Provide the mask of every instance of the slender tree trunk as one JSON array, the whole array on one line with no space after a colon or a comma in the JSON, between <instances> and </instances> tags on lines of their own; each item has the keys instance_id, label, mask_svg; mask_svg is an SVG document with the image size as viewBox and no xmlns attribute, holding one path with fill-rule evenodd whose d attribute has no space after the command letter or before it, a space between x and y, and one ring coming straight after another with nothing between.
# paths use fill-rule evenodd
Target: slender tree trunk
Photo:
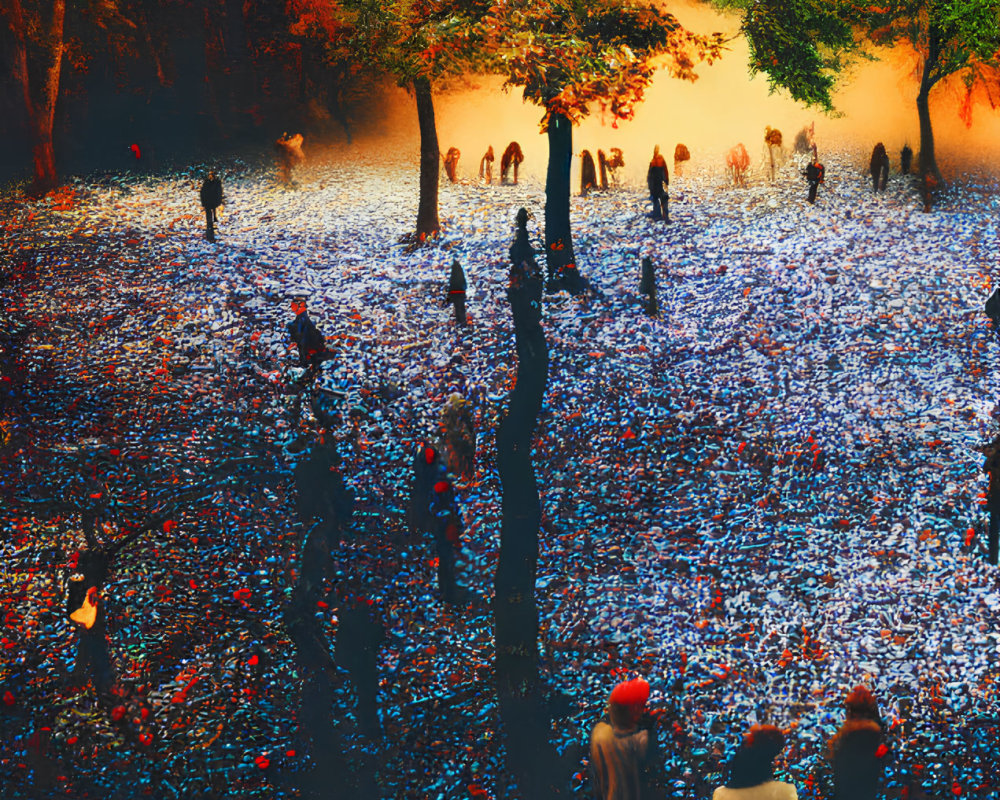
<instances>
[{"instance_id":1,"label":"slender tree trunk","mask_svg":"<svg viewBox=\"0 0 1000 800\"><path fill-rule=\"evenodd\" d=\"M545 218L545 238L547 274L547 291L556 291L560 286L564 270L568 267L575 269L575 263L570 224L570 175L572 156L572 124L566 116L559 114L552 114L549 121L548 130L549 155L547 168Z\"/></svg>"},{"instance_id":2,"label":"slender tree trunk","mask_svg":"<svg viewBox=\"0 0 1000 800\"><path fill-rule=\"evenodd\" d=\"M538 613L535 595L541 508L531 453L532 440L545 391L549 360L547 344L540 322L542 280L516 282L509 293L514 319L518 369L508 411L498 431L498 464L501 487L501 545L495 583L496 686L509 769L517 780L522 798L553 798L559 796L558 758L548 739L550 724L539 680L538 647Z\"/></svg>"},{"instance_id":3,"label":"slender tree trunk","mask_svg":"<svg viewBox=\"0 0 1000 800\"><path fill-rule=\"evenodd\" d=\"M7 13L15 40L14 73L21 87L31 132L34 177L32 193L41 194L57 186L53 140L53 129L55 108L59 93L59 81L64 44L63 33L65 14L65 0L53 0L51 20L36 20L41 36L40 86L33 86L29 63L26 37L28 29L21 0L12 0Z\"/></svg>"},{"instance_id":4,"label":"slender tree trunk","mask_svg":"<svg viewBox=\"0 0 1000 800\"><path fill-rule=\"evenodd\" d=\"M440 229L438 214L438 190L440 165L439 161L440 153L436 128L431 85L428 78L416 78L413 83L417 106L421 153L420 170L420 192L416 234L419 241L423 242L426 238L437 234Z\"/></svg>"},{"instance_id":5,"label":"slender tree trunk","mask_svg":"<svg viewBox=\"0 0 1000 800\"><path fill-rule=\"evenodd\" d=\"M934 74L940 53L937 32L932 28L929 34L929 43L921 74L921 81L917 99L917 106L920 135L920 145L918 157L918 166L921 177L927 174L937 183L941 183L941 176L936 160L933 132L929 108L929 92L941 77Z\"/></svg>"}]
</instances>

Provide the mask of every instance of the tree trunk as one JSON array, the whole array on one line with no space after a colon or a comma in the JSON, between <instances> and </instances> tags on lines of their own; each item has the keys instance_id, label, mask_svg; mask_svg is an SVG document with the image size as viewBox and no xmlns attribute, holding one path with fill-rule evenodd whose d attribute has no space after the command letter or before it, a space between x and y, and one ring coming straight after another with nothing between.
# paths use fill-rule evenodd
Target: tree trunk
<instances>
[{"instance_id":1,"label":"tree trunk","mask_svg":"<svg viewBox=\"0 0 1000 800\"><path fill-rule=\"evenodd\" d=\"M8 13L15 44L14 59L14 73L21 87L31 132L34 176L32 192L40 195L57 186L53 140L53 127L56 102L58 98L61 63L64 46L63 31L65 12L65 0L53 0L51 20L47 23L41 19L33 21L41 32L39 51L44 62L39 65L41 84L37 89L33 86L28 57L27 41L28 23L20 0L11 0Z\"/></svg>"},{"instance_id":2,"label":"tree trunk","mask_svg":"<svg viewBox=\"0 0 1000 800\"><path fill-rule=\"evenodd\" d=\"M918 167L921 178L928 174L936 184L941 182L941 177L936 160L933 132L929 108L929 92L941 77L934 74L940 54L938 33L932 28L929 33L928 51L923 64L920 87L917 98L917 106L920 135L920 145L918 157Z\"/></svg>"},{"instance_id":3,"label":"tree trunk","mask_svg":"<svg viewBox=\"0 0 1000 800\"><path fill-rule=\"evenodd\" d=\"M438 215L438 190L440 165L439 161L440 153L436 129L431 84L428 78L416 78L413 83L417 106L421 153L420 170L420 192L416 231L417 239L421 242L439 233L440 227Z\"/></svg>"},{"instance_id":4,"label":"tree trunk","mask_svg":"<svg viewBox=\"0 0 1000 800\"><path fill-rule=\"evenodd\" d=\"M514 317L518 370L507 413L497 435L498 466L501 485L501 546L495 582L496 685L508 764L524 798L559 797L558 758L548 739L549 722L539 678L538 651L538 614L535 593L541 508L531 453L532 439L543 400L548 372L548 348L540 321L542 282L540 277L533 281L513 280L509 296Z\"/></svg>"},{"instance_id":5,"label":"tree trunk","mask_svg":"<svg viewBox=\"0 0 1000 800\"><path fill-rule=\"evenodd\" d=\"M570 175L572 156L572 124L566 116L553 113L550 117L548 128L549 155L547 169L545 215L545 239L547 274L547 291L557 291L560 287L566 268L576 269L570 226Z\"/></svg>"}]
</instances>

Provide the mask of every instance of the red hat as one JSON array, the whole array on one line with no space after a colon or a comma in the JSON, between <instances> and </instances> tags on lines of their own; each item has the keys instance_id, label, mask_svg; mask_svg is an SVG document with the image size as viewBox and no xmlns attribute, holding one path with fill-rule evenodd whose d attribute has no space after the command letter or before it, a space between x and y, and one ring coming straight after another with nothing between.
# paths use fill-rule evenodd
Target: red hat
<instances>
[{"instance_id":1,"label":"red hat","mask_svg":"<svg viewBox=\"0 0 1000 800\"><path fill-rule=\"evenodd\" d=\"M613 690L610 697L610 702L621 705L642 706L647 702L650 695L650 687L648 682L640 677L626 682L618 684Z\"/></svg>"},{"instance_id":2,"label":"red hat","mask_svg":"<svg viewBox=\"0 0 1000 800\"><path fill-rule=\"evenodd\" d=\"M426 445L424 452L424 457L427 464L431 464L437 456L436 452L434 448Z\"/></svg>"},{"instance_id":3,"label":"red hat","mask_svg":"<svg viewBox=\"0 0 1000 800\"><path fill-rule=\"evenodd\" d=\"M436 493L442 493L447 491L450 487L450 482L443 480L435 483L433 488Z\"/></svg>"}]
</instances>

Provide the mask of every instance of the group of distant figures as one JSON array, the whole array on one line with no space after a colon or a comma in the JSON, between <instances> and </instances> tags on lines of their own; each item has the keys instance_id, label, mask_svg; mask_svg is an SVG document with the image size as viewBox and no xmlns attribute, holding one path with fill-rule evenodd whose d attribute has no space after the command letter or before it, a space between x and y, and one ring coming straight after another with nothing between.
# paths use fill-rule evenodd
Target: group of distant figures
<instances>
[{"instance_id":1,"label":"group of distant figures","mask_svg":"<svg viewBox=\"0 0 1000 800\"><path fill-rule=\"evenodd\" d=\"M502 184L517 184L519 167L524 160L523 152L518 142L512 140L504 151L501 157L501 171L500 180ZM442 156L447 177L451 183L456 183L458 179L458 163L461 156L460 150L453 146ZM493 172L493 165L495 157L493 148L491 144L479 162L479 178L488 184L492 184Z\"/></svg>"}]
</instances>

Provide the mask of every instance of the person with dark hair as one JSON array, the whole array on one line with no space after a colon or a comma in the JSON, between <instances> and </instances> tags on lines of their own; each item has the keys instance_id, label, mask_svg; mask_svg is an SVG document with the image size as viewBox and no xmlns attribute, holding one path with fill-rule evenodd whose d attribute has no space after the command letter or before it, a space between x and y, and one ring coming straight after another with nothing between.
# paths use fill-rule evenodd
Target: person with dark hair
<instances>
[{"instance_id":1,"label":"person with dark hair","mask_svg":"<svg viewBox=\"0 0 1000 800\"><path fill-rule=\"evenodd\" d=\"M883 725L874 697L866 687L858 686L850 693L844 702L847 710L845 722L829 742L829 757L833 768L834 788L833 800L875 800L879 795L881 778L888 749L883 742Z\"/></svg>"},{"instance_id":2,"label":"person with dark hair","mask_svg":"<svg viewBox=\"0 0 1000 800\"><path fill-rule=\"evenodd\" d=\"M806 178L809 187L807 199L809 203L814 204L816 199L818 186L824 182L825 174L825 167L819 162L817 153L814 146L813 159L807 166L803 173Z\"/></svg>"},{"instance_id":3,"label":"person with dark hair","mask_svg":"<svg viewBox=\"0 0 1000 800\"><path fill-rule=\"evenodd\" d=\"M668 196L669 178L666 161L660 153L660 148L656 144L653 156L650 162L647 174L647 184L653 209L649 217L654 220L662 220L669 223Z\"/></svg>"},{"instance_id":4,"label":"person with dark hair","mask_svg":"<svg viewBox=\"0 0 1000 800\"><path fill-rule=\"evenodd\" d=\"M884 144L878 141L873 150L870 162L870 172L872 179L874 192L885 191L889 173L889 158Z\"/></svg>"},{"instance_id":5,"label":"person with dark hair","mask_svg":"<svg viewBox=\"0 0 1000 800\"><path fill-rule=\"evenodd\" d=\"M509 250L511 266L509 279L508 296L512 305L512 312L516 315L526 314L526 318L541 317L541 308L530 299L534 296L535 282L542 283L541 271L535 259L535 251L530 242L527 226L529 215L525 208L520 208L515 216L516 228L514 240Z\"/></svg>"},{"instance_id":6,"label":"person with dark hair","mask_svg":"<svg viewBox=\"0 0 1000 800\"><path fill-rule=\"evenodd\" d=\"M646 306L646 312L648 316L654 317L658 315L658 309L655 273L651 258L647 256L642 259L641 266L641 274L639 292L648 296L648 300Z\"/></svg>"},{"instance_id":7,"label":"person with dark hair","mask_svg":"<svg viewBox=\"0 0 1000 800\"><path fill-rule=\"evenodd\" d=\"M516 141L512 141L505 150L501 158L501 182L507 182L509 170L513 167L513 179L511 182L516 185L518 182L518 172L519 164L523 162L524 158L522 151L519 145Z\"/></svg>"},{"instance_id":8,"label":"person with dark hair","mask_svg":"<svg viewBox=\"0 0 1000 800\"><path fill-rule=\"evenodd\" d=\"M713 794L713 800L797 800L797 791L793 785L775 780L773 762L785 745L785 736L781 730L771 725L754 725L744 736L743 741L728 766L728 778L724 787L717 788Z\"/></svg>"},{"instance_id":9,"label":"person with dark hair","mask_svg":"<svg viewBox=\"0 0 1000 800\"><path fill-rule=\"evenodd\" d=\"M589 150L583 150L581 154L581 196L586 196L591 189L596 189L598 186L594 159Z\"/></svg>"},{"instance_id":10,"label":"person with dark hair","mask_svg":"<svg viewBox=\"0 0 1000 800\"><path fill-rule=\"evenodd\" d=\"M994 566L998 566L998 549L1000 549L1000 437L997 437L988 453L984 466L984 473L990 477L986 497L986 502L989 518L988 563Z\"/></svg>"},{"instance_id":11,"label":"person with dark hair","mask_svg":"<svg viewBox=\"0 0 1000 800\"><path fill-rule=\"evenodd\" d=\"M456 147L450 147L443 159L446 173L451 183L456 183L457 179L457 166L460 156L460 150Z\"/></svg>"},{"instance_id":12,"label":"person with dark hair","mask_svg":"<svg viewBox=\"0 0 1000 800\"><path fill-rule=\"evenodd\" d=\"M648 768L654 759L655 739L649 715L644 714L650 693L649 684L640 677L617 685L612 691L604 715L592 730L590 740L590 771L594 797L598 800L645 800L653 796L647 789L651 783Z\"/></svg>"},{"instance_id":13,"label":"person with dark hair","mask_svg":"<svg viewBox=\"0 0 1000 800\"><path fill-rule=\"evenodd\" d=\"M485 179L486 184L491 184L492 178L492 168L495 158L492 146L491 144L482 158L480 163L479 174L480 179Z\"/></svg>"},{"instance_id":14,"label":"person with dark hair","mask_svg":"<svg viewBox=\"0 0 1000 800\"><path fill-rule=\"evenodd\" d=\"M290 136L286 131L275 143L275 150L277 155L279 172L279 181L284 185L289 187L292 183L292 170L294 166L303 162L305 158L302 148L304 137L299 133Z\"/></svg>"},{"instance_id":15,"label":"person with dark hair","mask_svg":"<svg viewBox=\"0 0 1000 800\"><path fill-rule=\"evenodd\" d=\"M467 284L464 272L457 258L452 262L447 293L441 305L453 304L455 319L458 325L467 326L466 307L466 294Z\"/></svg>"},{"instance_id":16,"label":"person with dark hair","mask_svg":"<svg viewBox=\"0 0 1000 800\"><path fill-rule=\"evenodd\" d=\"M217 210L223 201L223 194L221 181L215 174L213 170L209 172L200 189L200 200L206 215L206 237L209 242L215 242L215 231L214 226L217 221Z\"/></svg>"},{"instance_id":17,"label":"person with dark hair","mask_svg":"<svg viewBox=\"0 0 1000 800\"><path fill-rule=\"evenodd\" d=\"M908 144L905 144L901 152L901 170L902 174L906 175L910 173L912 166L913 151Z\"/></svg>"},{"instance_id":18,"label":"person with dark hair","mask_svg":"<svg viewBox=\"0 0 1000 800\"><path fill-rule=\"evenodd\" d=\"M291 303L291 309L295 316L288 326L289 334L298 351L299 366L306 370L290 387L290 392L295 393L296 397L293 412L294 422L298 423L300 417L302 395L314 382L324 362L333 356L327 349L324 337L308 315L306 299L294 298Z\"/></svg>"}]
</instances>

